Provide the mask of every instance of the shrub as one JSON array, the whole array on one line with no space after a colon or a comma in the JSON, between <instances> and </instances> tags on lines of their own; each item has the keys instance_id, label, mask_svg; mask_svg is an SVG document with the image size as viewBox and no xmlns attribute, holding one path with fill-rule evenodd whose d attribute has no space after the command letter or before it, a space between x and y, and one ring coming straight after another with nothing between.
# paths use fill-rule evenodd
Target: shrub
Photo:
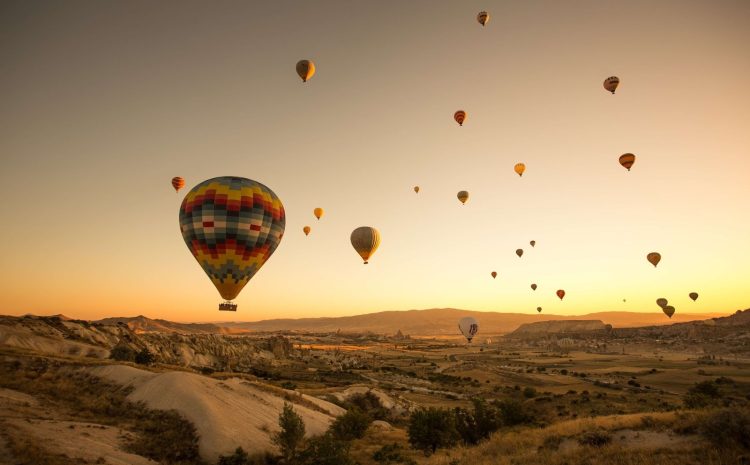
<instances>
[{"instance_id":1,"label":"shrub","mask_svg":"<svg viewBox=\"0 0 750 465\"><path fill-rule=\"evenodd\" d=\"M365 434L372 421L368 414L356 408L352 408L342 415L337 418L330 427L330 431L334 438L341 440L349 441L362 438Z\"/></svg>"},{"instance_id":2,"label":"shrub","mask_svg":"<svg viewBox=\"0 0 750 465\"><path fill-rule=\"evenodd\" d=\"M351 396L344 403L343 407L348 410L355 408L367 414L372 420L384 420L388 418L389 412L382 404L378 396L370 391L363 393L358 393Z\"/></svg>"},{"instance_id":3,"label":"shrub","mask_svg":"<svg viewBox=\"0 0 750 465\"><path fill-rule=\"evenodd\" d=\"M149 351L149 349L145 347L135 355L134 361L139 364L146 365L150 365L154 363L155 359L154 355Z\"/></svg>"},{"instance_id":4,"label":"shrub","mask_svg":"<svg viewBox=\"0 0 750 465\"><path fill-rule=\"evenodd\" d=\"M117 344L110 352L110 358L119 361L127 361L131 362L135 361L136 353L133 349L128 346L124 344Z\"/></svg>"},{"instance_id":5,"label":"shrub","mask_svg":"<svg viewBox=\"0 0 750 465\"><path fill-rule=\"evenodd\" d=\"M273 435L272 439L273 443L279 447L280 451L286 462L292 462L296 457L297 453L305 434L305 425L301 418L294 410L291 404L285 402L282 412L279 415L279 424L281 431Z\"/></svg>"},{"instance_id":6,"label":"shrub","mask_svg":"<svg viewBox=\"0 0 750 465\"><path fill-rule=\"evenodd\" d=\"M685 405L689 408L703 408L716 403L720 397L719 389L713 381L704 381L697 383L689 389L684 398Z\"/></svg>"},{"instance_id":7,"label":"shrub","mask_svg":"<svg viewBox=\"0 0 750 465\"><path fill-rule=\"evenodd\" d=\"M298 461L292 463L302 465L356 465L356 463L349 454L349 443L335 438L329 433L309 439L306 448L299 453Z\"/></svg>"},{"instance_id":8,"label":"shrub","mask_svg":"<svg viewBox=\"0 0 750 465\"><path fill-rule=\"evenodd\" d=\"M504 426L514 426L522 424L527 424L532 422L532 417L527 414L521 402L513 399L506 399L508 400L497 401L493 404L499 409L501 421Z\"/></svg>"},{"instance_id":9,"label":"shrub","mask_svg":"<svg viewBox=\"0 0 750 465\"><path fill-rule=\"evenodd\" d=\"M708 415L699 422L698 427L699 432L710 442L718 448L727 449L737 448L750 449L750 411L735 409L723 409Z\"/></svg>"},{"instance_id":10,"label":"shrub","mask_svg":"<svg viewBox=\"0 0 750 465\"><path fill-rule=\"evenodd\" d=\"M397 464L410 465L417 465L417 462L410 458L404 455L401 446L397 443L393 443L391 444L385 445L378 450L373 454L373 460L384 465L393 465Z\"/></svg>"},{"instance_id":11,"label":"shrub","mask_svg":"<svg viewBox=\"0 0 750 465\"><path fill-rule=\"evenodd\" d=\"M611 437L609 433L605 431L590 431L582 434L578 439L578 444L585 446L601 447L606 445L611 442Z\"/></svg>"},{"instance_id":12,"label":"shrub","mask_svg":"<svg viewBox=\"0 0 750 465\"><path fill-rule=\"evenodd\" d=\"M535 388L529 386L529 387L524 388L523 393L524 397L528 398L532 398L536 396L537 392Z\"/></svg>"},{"instance_id":13,"label":"shrub","mask_svg":"<svg viewBox=\"0 0 750 465\"><path fill-rule=\"evenodd\" d=\"M411 415L408 427L409 443L415 448L422 451L427 455L434 452L441 447L448 447L454 445L460 437L455 425L455 418L452 412L448 410L431 407L430 408L417 410Z\"/></svg>"}]
</instances>

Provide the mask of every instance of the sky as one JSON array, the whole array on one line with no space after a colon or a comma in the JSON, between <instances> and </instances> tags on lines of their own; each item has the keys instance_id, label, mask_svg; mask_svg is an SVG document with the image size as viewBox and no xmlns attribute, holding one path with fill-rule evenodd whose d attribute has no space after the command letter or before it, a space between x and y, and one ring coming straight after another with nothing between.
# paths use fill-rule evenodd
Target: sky
<instances>
[{"instance_id":1,"label":"sky","mask_svg":"<svg viewBox=\"0 0 750 465\"><path fill-rule=\"evenodd\" d=\"M183 322L351 315L386 310L445 307L505 312L573 314L618 310L655 312L655 298L666 296L679 312L730 312L750 306L750 10L748 1L635 0L425 1L80 1L2 0L0 12L0 314L61 314L84 319L141 314ZM244 176L267 185L283 200L287 230L278 249L238 297L236 315L216 311L221 297L183 243L177 219L183 194L203 180L222 175ZM382 243L366 267L349 243L350 232L360 225L378 228ZM313 59L318 73L306 84L294 72L298 59ZM602 81L613 74L622 80L615 96L603 90ZM638 157L630 173L618 164L618 156L629 151ZM174 175L186 178L186 188L176 195L169 182ZM645 260L652 250L664 257L656 269ZM469 115L461 128L452 119L459 108ZM485 28L475 20L482 9L492 16ZM466 206L455 198L458 190L470 191ZM512 171L518 161L527 164L522 178ZM311 212L321 206L327 213L318 222ZM554 295L557 288L567 291L563 302ZM691 290L701 294L696 303L687 298Z\"/></svg>"}]
</instances>

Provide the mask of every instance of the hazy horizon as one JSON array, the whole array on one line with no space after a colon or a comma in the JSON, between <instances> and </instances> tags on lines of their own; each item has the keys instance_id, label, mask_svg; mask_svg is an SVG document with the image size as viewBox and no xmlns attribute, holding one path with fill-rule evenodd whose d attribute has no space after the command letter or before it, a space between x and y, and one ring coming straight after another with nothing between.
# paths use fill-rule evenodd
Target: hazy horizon
<instances>
[{"instance_id":1,"label":"hazy horizon","mask_svg":"<svg viewBox=\"0 0 750 465\"><path fill-rule=\"evenodd\" d=\"M750 306L750 217L746 201L750 198L750 95L745 84L750 73L750 1L542 1L280 2L115 1L4 1L0 7L0 197L1 314L60 313L87 319L134 313L174 321L240 321L362 314L391 309L454 307L481 311L544 312L567 315L607 311L661 312L654 300L665 296L679 313L730 313ZM221 175L243 176L264 183L279 196L287 212L286 233L275 253L239 295L237 314L218 313L219 294L184 245L177 212L185 193L202 180ZM349 233L362 224L380 229L381 246L365 267L349 242ZM318 73L304 85L294 71L298 59L313 59ZM602 81L613 74L622 80L615 96L603 90ZM629 151L638 157L630 173L618 164L618 156ZM176 195L169 182L174 175L186 178L186 188ZM490 11L491 21L482 28L474 18L480 10ZM657 269L645 260L652 250L663 254ZM468 112L462 128L452 120L457 109ZM467 205L458 203L456 191L469 190ZM518 161L528 168L521 179L512 169ZM327 211L319 222L312 215L315 206ZM567 291L563 302L554 295L557 288ZM695 303L687 295L694 290L701 295Z\"/></svg>"}]
</instances>

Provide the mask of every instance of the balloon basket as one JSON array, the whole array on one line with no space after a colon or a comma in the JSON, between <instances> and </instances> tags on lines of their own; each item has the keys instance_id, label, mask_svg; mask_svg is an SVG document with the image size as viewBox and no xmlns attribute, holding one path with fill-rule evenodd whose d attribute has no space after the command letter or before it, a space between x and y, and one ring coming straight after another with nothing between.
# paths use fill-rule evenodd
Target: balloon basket
<instances>
[{"instance_id":1,"label":"balloon basket","mask_svg":"<svg viewBox=\"0 0 750 465\"><path fill-rule=\"evenodd\" d=\"M237 309L237 304L231 303L233 302L225 301L227 302L220 303L219 306L219 310L222 311L236 311Z\"/></svg>"}]
</instances>

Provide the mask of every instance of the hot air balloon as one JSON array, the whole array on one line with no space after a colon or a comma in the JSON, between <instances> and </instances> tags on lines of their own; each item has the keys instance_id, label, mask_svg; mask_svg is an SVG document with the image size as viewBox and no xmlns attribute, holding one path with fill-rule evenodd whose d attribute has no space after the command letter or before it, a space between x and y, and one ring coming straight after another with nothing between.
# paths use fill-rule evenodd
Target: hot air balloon
<instances>
[{"instance_id":1,"label":"hot air balloon","mask_svg":"<svg viewBox=\"0 0 750 465\"><path fill-rule=\"evenodd\" d=\"M563 299L565 295L565 291L561 289L556 291L556 295L558 296L560 300L564 300Z\"/></svg>"},{"instance_id":2,"label":"hot air balloon","mask_svg":"<svg viewBox=\"0 0 750 465\"><path fill-rule=\"evenodd\" d=\"M530 285L531 289L535 291L537 288L537 284L534 283Z\"/></svg>"},{"instance_id":3,"label":"hot air balloon","mask_svg":"<svg viewBox=\"0 0 750 465\"><path fill-rule=\"evenodd\" d=\"M458 123L461 127L466 118L466 112L462 110L459 110L454 113L454 118L457 123Z\"/></svg>"},{"instance_id":4,"label":"hot air balloon","mask_svg":"<svg viewBox=\"0 0 750 465\"><path fill-rule=\"evenodd\" d=\"M675 308L672 306L666 306L662 309L665 314L671 319L675 312Z\"/></svg>"},{"instance_id":5,"label":"hot air balloon","mask_svg":"<svg viewBox=\"0 0 750 465\"><path fill-rule=\"evenodd\" d=\"M457 193L457 197L462 204L465 204L469 197L469 193L466 191L460 191Z\"/></svg>"},{"instance_id":6,"label":"hot air balloon","mask_svg":"<svg viewBox=\"0 0 750 465\"><path fill-rule=\"evenodd\" d=\"M535 247L536 240L535 242L535 240L531 240L530 243L531 246L534 247Z\"/></svg>"},{"instance_id":7,"label":"hot air balloon","mask_svg":"<svg viewBox=\"0 0 750 465\"><path fill-rule=\"evenodd\" d=\"M634 163L636 158L634 154L630 153L625 153L619 157L619 163L629 171Z\"/></svg>"},{"instance_id":8,"label":"hot air balloon","mask_svg":"<svg viewBox=\"0 0 750 465\"><path fill-rule=\"evenodd\" d=\"M171 183L176 193L182 188L183 188L185 184L185 180L181 177L177 176L179 177L173 177Z\"/></svg>"},{"instance_id":9,"label":"hot air balloon","mask_svg":"<svg viewBox=\"0 0 750 465\"><path fill-rule=\"evenodd\" d=\"M316 71L315 66L313 62L309 60L299 60L296 65L296 71L300 78L305 82L309 79L314 75Z\"/></svg>"},{"instance_id":10,"label":"hot air balloon","mask_svg":"<svg viewBox=\"0 0 750 465\"><path fill-rule=\"evenodd\" d=\"M647 260L655 267L657 266L661 259L661 257L660 253L654 252L650 252L652 253L647 254Z\"/></svg>"},{"instance_id":11,"label":"hot air balloon","mask_svg":"<svg viewBox=\"0 0 750 465\"><path fill-rule=\"evenodd\" d=\"M626 299L623 299L623 302L626 302Z\"/></svg>"},{"instance_id":12,"label":"hot air balloon","mask_svg":"<svg viewBox=\"0 0 750 465\"><path fill-rule=\"evenodd\" d=\"M542 307L537 307L537 310L540 314L542 310Z\"/></svg>"},{"instance_id":13,"label":"hot air balloon","mask_svg":"<svg viewBox=\"0 0 750 465\"><path fill-rule=\"evenodd\" d=\"M356 252L361 256L364 261L364 264L368 264L368 260L376 251L380 243L380 237L379 232L375 228L364 226L355 229L351 234L350 240Z\"/></svg>"},{"instance_id":14,"label":"hot air balloon","mask_svg":"<svg viewBox=\"0 0 750 465\"><path fill-rule=\"evenodd\" d=\"M490 15L485 11L481 11L477 16L477 21L483 26L485 26L488 21L489 23Z\"/></svg>"},{"instance_id":15,"label":"hot air balloon","mask_svg":"<svg viewBox=\"0 0 750 465\"><path fill-rule=\"evenodd\" d=\"M614 76L613 76L606 78L603 84L603 85L605 89L613 94L615 94L615 90L616 90L618 86L620 81L618 77Z\"/></svg>"},{"instance_id":16,"label":"hot air balloon","mask_svg":"<svg viewBox=\"0 0 750 465\"><path fill-rule=\"evenodd\" d=\"M420 187L418 186L416 186L412 189L414 189L415 193L419 193L420 189Z\"/></svg>"},{"instance_id":17,"label":"hot air balloon","mask_svg":"<svg viewBox=\"0 0 750 465\"><path fill-rule=\"evenodd\" d=\"M514 167L514 171L520 176L522 176L526 168L524 163L517 163Z\"/></svg>"},{"instance_id":18,"label":"hot air balloon","mask_svg":"<svg viewBox=\"0 0 750 465\"><path fill-rule=\"evenodd\" d=\"M304 226L303 229L304 234L307 236L308 236L311 230L310 226Z\"/></svg>"},{"instance_id":19,"label":"hot air balloon","mask_svg":"<svg viewBox=\"0 0 750 465\"><path fill-rule=\"evenodd\" d=\"M459 320L458 325L459 329L464 336L468 340L469 344L478 331L478 323L476 319L472 317L464 317Z\"/></svg>"},{"instance_id":20,"label":"hot air balloon","mask_svg":"<svg viewBox=\"0 0 750 465\"><path fill-rule=\"evenodd\" d=\"M225 176L209 179L198 184L186 194L179 211L179 220L182 236L188 248L226 301L220 305L219 310L236 310L236 305L231 302L274 252L282 239L285 227L285 212L282 202L271 189L258 182L240 177Z\"/></svg>"},{"instance_id":21,"label":"hot air balloon","mask_svg":"<svg viewBox=\"0 0 750 465\"><path fill-rule=\"evenodd\" d=\"M689 297L694 301L696 301L699 296L699 294L695 292L691 292L690 294L689 292Z\"/></svg>"},{"instance_id":22,"label":"hot air balloon","mask_svg":"<svg viewBox=\"0 0 750 465\"><path fill-rule=\"evenodd\" d=\"M497 272L496 271L492 271L491 274L492 278L495 279L497 275Z\"/></svg>"},{"instance_id":23,"label":"hot air balloon","mask_svg":"<svg viewBox=\"0 0 750 465\"><path fill-rule=\"evenodd\" d=\"M656 301L657 305L661 308L663 308L668 305L668 300L665 298L658 298Z\"/></svg>"},{"instance_id":24,"label":"hot air balloon","mask_svg":"<svg viewBox=\"0 0 750 465\"><path fill-rule=\"evenodd\" d=\"M322 208L318 207L313 210L314 215L318 220L324 215L324 211Z\"/></svg>"},{"instance_id":25,"label":"hot air balloon","mask_svg":"<svg viewBox=\"0 0 750 465\"><path fill-rule=\"evenodd\" d=\"M523 250L521 249L517 249L515 253L516 253L516 254L519 258L522 257L523 253Z\"/></svg>"}]
</instances>

